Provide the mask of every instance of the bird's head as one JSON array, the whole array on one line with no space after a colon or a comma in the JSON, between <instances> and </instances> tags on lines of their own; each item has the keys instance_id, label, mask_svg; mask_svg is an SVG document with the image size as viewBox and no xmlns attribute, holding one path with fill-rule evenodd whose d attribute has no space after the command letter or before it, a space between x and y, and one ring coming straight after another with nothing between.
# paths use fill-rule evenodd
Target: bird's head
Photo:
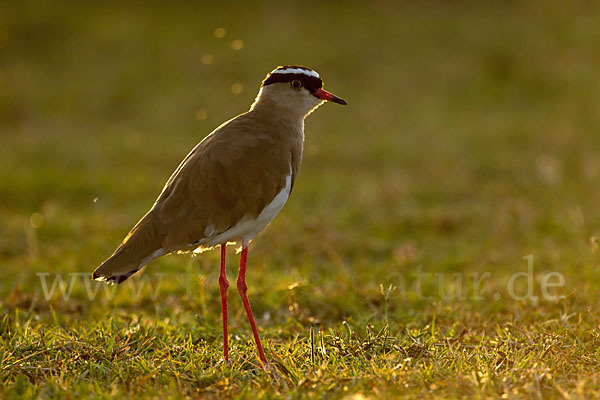
<instances>
[{"instance_id":1,"label":"bird's head","mask_svg":"<svg viewBox=\"0 0 600 400\"><path fill-rule=\"evenodd\" d=\"M278 108L287 109L303 117L307 115L320 105L325 101L329 101L344 105L348 104L344 100L328 92L323 89L323 82L319 74L315 71L305 67L299 66L279 66L267 75L262 83L260 91L255 102L255 106L263 102L267 102Z\"/></svg>"}]
</instances>

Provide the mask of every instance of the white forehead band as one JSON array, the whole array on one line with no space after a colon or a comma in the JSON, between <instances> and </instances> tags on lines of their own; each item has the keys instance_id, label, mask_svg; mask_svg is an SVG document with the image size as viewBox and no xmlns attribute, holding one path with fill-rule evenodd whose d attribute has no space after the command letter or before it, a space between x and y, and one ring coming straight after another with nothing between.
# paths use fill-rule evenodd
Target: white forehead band
<instances>
[{"instance_id":1,"label":"white forehead band","mask_svg":"<svg viewBox=\"0 0 600 400\"><path fill-rule=\"evenodd\" d=\"M292 68L288 68L286 69L276 69L271 72L271 74L303 74L309 76L315 77L320 79L320 75L316 72L312 70L308 69Z\"/></svg>"}]
</instances>

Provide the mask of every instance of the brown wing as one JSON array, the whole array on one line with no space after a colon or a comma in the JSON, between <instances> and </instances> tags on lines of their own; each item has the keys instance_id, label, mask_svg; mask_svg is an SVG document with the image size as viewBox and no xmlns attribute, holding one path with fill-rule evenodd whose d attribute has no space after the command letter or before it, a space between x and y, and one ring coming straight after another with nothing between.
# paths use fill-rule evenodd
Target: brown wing
<instances>
[{"instance_id":1,"label":"brown wing","mask_svg":"<svg viewBox=\"0 0 600 400\"><path fill-rule=\"evenodd\" d=\"M285 185L285 179L290 170L290 152L284 150L290 146L282 141L280 135L269 132L252 119L243 114L204 140L188 158L185 164L179 169L178 176L167 186L155 205L160 221L168 226L163 247L172 251L179 250L206 237L205 232L208 227L218 233L226 230L237 223L246 215L256 217Z\"/></svg>"}]
</instances>

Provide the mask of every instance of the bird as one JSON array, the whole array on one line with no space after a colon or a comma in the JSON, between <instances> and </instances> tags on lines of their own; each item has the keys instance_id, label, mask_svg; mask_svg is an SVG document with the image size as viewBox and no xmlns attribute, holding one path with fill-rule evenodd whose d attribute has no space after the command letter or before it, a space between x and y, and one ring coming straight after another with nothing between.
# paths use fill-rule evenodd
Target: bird
<instances>
[{"instance_id":1,"label":"bird","mask_svg":"<svg viewBox=\"0 0 600 400\"><path fill-rule=\"evenodd\" d=\"M268 365L247 295L246 272L248 245L278 214L290 196L301 164L304 139L304 119L326 101L346 105L346 101L323 89L323 80L315 70L300 65L284 65L271 71L262 82L257 95L249 110L225 122L200 141L182 161L167 181L152 207L131 230L112 255L96 268L92 275L92 279L112 284L120 284L155 258L174 253L201 252L220 247L220 272L218 281L221 300L224 361L229 364L227 295L229 284L226 275L226 249L228 244L238 245L241 250L237 282L237 288L247 315L262 366Z\"/></svg>"}]
</instances>

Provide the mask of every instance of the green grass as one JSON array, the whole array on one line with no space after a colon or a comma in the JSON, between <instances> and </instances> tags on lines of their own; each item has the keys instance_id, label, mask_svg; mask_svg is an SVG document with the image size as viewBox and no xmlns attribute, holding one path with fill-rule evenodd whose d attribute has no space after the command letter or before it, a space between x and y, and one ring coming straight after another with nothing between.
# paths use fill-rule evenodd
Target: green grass
<instances>
[{"instance_id":1,"label":"green grass","mask_svg":"<svg viewBox=\"0 0 600 400\"><path fill-rule=\"evenodd\" d=\"M548 2L380 2L374 5L264 2L244 5L74 3L12 2L0 7L0 398L156 397L317 398L600 398L600 311L599 294L600 178L600 7L594 3ZM234 284L230 291L231 365L223 365L218 284L218 252L172 256L155 261L142 274L115 288L95 285L88 276L151 205L171 172L188 151L221 122L248 109L265 74L278 64L303 64L319 70L329 90L348 101L349 106L325 105L307 119L305 158L290 201L269 228L250 247L247 279L250 298L273 370L260 370L252 336ZM533 256L530 288L526 277L517 276L513 297L508 285L518 272L528 272L528 255ZM227 254L230 282L235 280L238 258L232 250ZM59 277L64 280L50 296L44 294ZM212 31L225 26L227 36L218 40ZM543 283L558 283L560 273L565 285L543 289ZM230 47L234 39L244 40L241 51ZM236 82L244 88L238 95L230 89ZM535 298L521 299L529 288ZM212 64L201 61L210 53Z\"/></svg>"}]
</instances>

